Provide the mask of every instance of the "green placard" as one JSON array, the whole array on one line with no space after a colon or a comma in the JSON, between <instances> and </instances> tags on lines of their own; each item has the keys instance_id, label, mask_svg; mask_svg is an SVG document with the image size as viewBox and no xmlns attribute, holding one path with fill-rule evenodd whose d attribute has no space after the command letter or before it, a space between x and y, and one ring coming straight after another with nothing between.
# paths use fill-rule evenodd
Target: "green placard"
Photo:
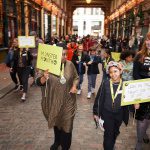
<instances>
[{"instance_id":1,"label":"green placard","mask_svg":"<svg viewBox=\"0 0 150 150\"><path fill-rule=\"evenodd\" d=\"M142 103L146 102L150 102L150 78L146 79L138 80L129 81L125 81L123 84L123 90L122 95L121 106L129 105L134 104Z\"/></svg>"},{"instance_id":2,"label":"green placard","mask_svg":"<svg viewBox=\"0 0 150 150\"><path fill-rule=\"evenodd\" d=\"M112 58L116 61L119 61L120 59L120 57L121 53L115 52L111 52L111 54Z\"/></svg>"},{"instance_id":3,"label":"green placard","mask_svg":"<svg viewBox=\"0 0 150 150\"><path fill-rule=\"evenodd\" d=\"M38 50L37 64L37 68L41 69L42 70L46 70L48 69L50 73L60 76L60 70L61 62L62 52L63 48L61 47L53 46L39 43Z\"/></svg>"}]
</instances>

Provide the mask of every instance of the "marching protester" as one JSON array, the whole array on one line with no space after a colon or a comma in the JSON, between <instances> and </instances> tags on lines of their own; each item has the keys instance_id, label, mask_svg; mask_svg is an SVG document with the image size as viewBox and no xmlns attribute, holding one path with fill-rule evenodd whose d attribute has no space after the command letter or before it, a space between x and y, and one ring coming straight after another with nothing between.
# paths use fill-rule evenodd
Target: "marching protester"
<instances>
[{"instance_id":1,"label":"marching protester","mask_svg":"<svg viewBox=\"0 0 150 150\"><path fill-rule=\"evenodd\" d=\"M145 103L137 104L135 106L136 111L137 127L137 137L136 150L142 150L142 143L149 143L149 138L146 132L147 132L148 129L150 125L150 102ZM150 31L147 35L147 38L144 43L141 51L138 52L135 58L133 68L133 76L135 80L142 79L150 78L150 37L149 39Z\"/></svg>"},{"instance_id":2,"label":"marching protester","mask_svg":"<svg viewBox=\"0 0 150 150\"><path fill-rule=\"evenodd\" d=\"M122 60L120 62L122 63L123 67L122 79L125 81L133 80L133 61L135 54L134 52L130 50L125 50L127 51L123 51L120 56L120 60Z\"/></svg>"},{"instance_id":3,"label":"marching protester","mask_svg":"<svg viewBox=\"0 0 150 150\"><path fill-rule=\"evenodd\" d=\"M98 91L93 108L93 112L94 118L98 123L99 118L103 119L104 121L104 140L103 144L104 150L114 150L114 146L117 138L120 132L119 129L122 123L123 120L126 125L128 124L129 115L128 108L126 107L122 107L121 104L121 94L122 86L123 82L121 78L122 70L122 65L119 63L112 61L108 63L107 69L109 73L110 79L108 80L103 80L101 85Z\"/></svg>"},{"instance_id":4,"label":"marching protester","mask_svg":"<svg viewBox=\"0 0 150 150\"><path fill-rule=\"evenodd\" d=\"M15 88L13 89L18 90L19 88L19 83L17 75L17 69L14 67L12 68L14 61L13 63L14 50L15 52L18 48L18 40L19 39L15 38L13 40L7 56L6 58L6 62L5 62L7 67L11 68L10 69L10 75L12 80L15 84Z\"/></svg>"},{"instance_id":5,"label":"marching protester","mask_svg":"<svg viewBox=\"0 0 150 150\"><path fill-rule=\"evenodd\" d=\"M88 68L87 72L88 78L88 93L87 98L91 98L91 94L94 94L95 93L95 89L97 74L99 74L99 70L98 65L100 62L99 58L100 57L96 56L96 49L97 48L93 47L91 48L90 49L90 53L87 57L87 61L86 59Z\"/></svg>"},{"instance_id":6,"label":"marching protester","mask_svg":"<svg viewBox=\"0 0 150 150\"><path fill-rule=\"evenodd\" d=\"M33 57L31 69L31 75L33 78L33 84L32 82L31 86L34 85L34 81L36 72L37 72L36 68L37 60L38 44L40 43L44 43L43 40L38 37L36 31L31 31L30 34L30 36L34 36L35 38L35 48L30 48L30 50L29 50L31 53Z\"/></svg>"},{"instance_id":7,"label":"marching protester","mask_svg":"<svg viewBox=\"0 0 150 150\"><path fill-rule=\"evenodd\" d=\"M75 41L70 41L72 42L67 44L69 45L66 47L68 47L67 56L67 60L70 60L71 62L73 55L74 51L77 49L77 43L76 45Z\"/></svg>"},{"instance_id":8,"label":"marching protester","mask_svg":"<svg viewBox=\"0 0 150 150\"><path fill-rule=\"evenodd\" d=\"M31 69L31 65L33 57L32 56L30 52L25 49L22 48L18 48L15 52L14 50L13 63L12 67L14 70L14 67L17 71L20 83L20 88L21 90L22 88L23 94L21 98L22 101L24 102L26 100L26 96L28 88L28 80Z\"/></svg>"},{"instance_id":9,"label":"marching protester","mask_svg":"<svg viewBox=\"0 0 150 150\"><path fill-rule=\"evenodd\" d=\"M102 64L103 75L103 78L104 80L109 78L109 75L106 70L107 66L110 61L113 61L113 58L112 58L110 49L105 49L103 53L103 57L102 55L103 59Z\"/></svg>"},{"instance_id":10,"label":"marching protester","mask_svg":"<svg viewBox=\"0 0 150 150\"><path fill-rule=\"evenodd\" d=\"M77 94L80 95L81 93L81 87L83 82L84 76L86 69L85 65L86 67L86 60L87 56L83 51L83 46L84 45L80 44L79 43L77 51L74 52L72 59L73 64L74 64L76 69L79 76L79 81L78 90Z\"/></svg>"},{"instance_id":11,"label":"marching protester","mask_svg":"<svg viewBox=\"0 0 150 150\"><path fill-rule=\"evenodd\" d=\"M59 146L60 147L64 150L69 150L71 145L72 138L73 122L75 114L77 107L76 100L76 96L78 81L78 75L76 70L72 62L67 60L66 61L67 55L66 57L67 53L65 46L62 55L61 66L60 71L61 69L60 77L52 74L48 73L48 70L43 73L39 74L39 76L36 80L37 85L41 86L42 92L42 109L45 117L48 122L48 127L51 128L53 127L54 131L54 143L50 148L50 150L57 150Z\"/></svg>"}]
</instances>

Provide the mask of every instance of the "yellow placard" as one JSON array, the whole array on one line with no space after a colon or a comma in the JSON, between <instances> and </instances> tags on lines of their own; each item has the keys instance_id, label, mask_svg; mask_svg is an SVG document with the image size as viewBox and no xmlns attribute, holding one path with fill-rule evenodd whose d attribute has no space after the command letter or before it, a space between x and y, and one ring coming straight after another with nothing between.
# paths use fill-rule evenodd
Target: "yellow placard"
<instances>
[{"instance_id":1,"label":"yellow placard","mask_svg":"<svg viewBox=\"0 0 150 150\"><path fill-rule=\"evenodd\" d=\"M123 84L123 91L122 95L121 106L129 105L134 104L142 103L146 102L150 102L150 78L146 79L138 80L129 81L125 81Z\"/></svg>"},{"instance_id":2,"label":"yellow placard","mask_svg":"<svg viewBox=\"0 0 150 150\"><path fill-rule=\"evenodd\" d=\"M21 48L35 48L35 37L33 36L18 36L18 47Z\"/></svg>"},{"instance_id":3,"label":"yellow placard","mask_svg":"<svg viewBox=\"0 0 150 150\"><path fill-rule=\"evenodd\" d=\"M119 61L120 59L120 57L121 53L113 52L111 52L111 54L112 58L116 61Z\"/></svg>"},{"instance_id":4,"label":"yellow placard","mask_svg":"<svg viewBox=\"0 0 150 150\"><path fill-rule=\"evenodd\" d=\"M39 43L38 49L37 64L37 68L41 69L42 70L46 70L48 69L50 73L60 76L60 70L61 62L62 52L63 48L61 47L53 46Z\"/></svg>"}]
</instances>

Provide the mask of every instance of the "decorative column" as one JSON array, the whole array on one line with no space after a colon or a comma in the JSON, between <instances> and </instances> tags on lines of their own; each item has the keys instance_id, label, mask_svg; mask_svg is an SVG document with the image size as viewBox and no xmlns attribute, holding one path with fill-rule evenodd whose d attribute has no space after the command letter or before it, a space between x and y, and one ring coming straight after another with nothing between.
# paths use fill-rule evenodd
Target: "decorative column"
<instances>
[{"instance_id":1,"label":"decorative column","mask_svg":"<svg viewBox=\"0 0 150 150\"><path fill-rule=\"evenodd\" d=\"M3 26L4 28L3 23L3 9L2 0L0 0L0 45L3 45Z\"/></svg>"},{"instance_id":2,"label":"decorative column","mask_svg":"<svg viewBox=\"0 0 150 150\"><path fill-rule=\"evenodd\" d=\"M59 15L57 15L56 18L56 29L57 35L59 38L60 30L59 32L60 20Z\"/></svg>"},{"instance_id":3,"label":"decorative column","mask_svg":"<svg viewBox=\"0 0 150 150\"><path fill-rule=\"evenodd\" d=\"M41 13L41 36L43 40L44 38L44 8L42 6Z\"/></svg>"},{"instance_id":4,"label":"decorative column","mask_svg":"<svg viewBox=\"0 0 150 150\"><path fill-rule=\"evenodd\" d=\"M27 2L27 0L24 0L25 5L24 6L25 20L25 35L28 36L29 34L29 12Z\"/></svg>"},{"instance_id":5,"label":"decorative column","mask_svg":"<svg viewBox=\"0 0 150 150\"><path fill-rule=\"evenodd\" d=\"M3 15L4 21L3 26L4 24L4 46L7 47L8 47L8 23L7 10L6 6L7 6L6 0L2 0L3 6L3 10L4 14Z\"/></svg>"}]
</instances>

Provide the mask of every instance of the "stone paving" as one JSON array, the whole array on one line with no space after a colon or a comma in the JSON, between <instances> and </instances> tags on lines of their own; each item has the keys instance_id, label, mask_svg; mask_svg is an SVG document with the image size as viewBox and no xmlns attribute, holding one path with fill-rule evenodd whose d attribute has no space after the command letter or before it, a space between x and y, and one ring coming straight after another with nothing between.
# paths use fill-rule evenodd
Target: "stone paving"
<instances>
[{"instance_id":1,"label":"stone paving","mask_svg":"<svg viewBox=\"0 0 150 150\"><path fill-rule=\"evenodd\" d=\"M24 104L20 102L21 93L12 92L8 95L2 99L0 99L0 150L49 150L49 146L53 143L53 130L47 128L47 123L42 113L41 106L41 92L39 87L32 87L29 91L27 100ZM103 141L103 132L99 129L95 129L95 124L92 117L92 109L94 100L94 96L89 100L86 98L87 94L87 81L85 76L85 81L83 85L83 91L81 96L77 96L78 108L74 123L73 137L72 142L71 150L104 150L102 145ZM135 125L132 124L132 119L131 119L127 128L123 124L121 128L121 133L117 140L116 145L116 150L134 150L136 137ZM145 144L143 150L150 150L150 144ZM100 83L100 75L97 80L97 90ZM150 138L150 128L148 132Z\"/></svg>"}]
</instances>

